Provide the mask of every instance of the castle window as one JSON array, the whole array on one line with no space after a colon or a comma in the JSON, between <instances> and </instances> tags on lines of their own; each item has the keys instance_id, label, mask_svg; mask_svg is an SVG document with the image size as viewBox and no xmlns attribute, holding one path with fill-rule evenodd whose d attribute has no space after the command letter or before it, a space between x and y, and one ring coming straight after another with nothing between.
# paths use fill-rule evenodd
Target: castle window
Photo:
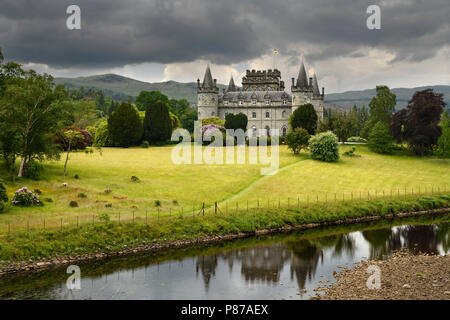
<instances>
[{"instance_id":1,"label":"castle window","mask_svg":"<svg viewBox=\"0 0 450 320\"><path fill-rule=\"evenodd\" d=\"M266 112L266 118L270 118L270 112Z\"/></svg>"},{"instance_id":2,"label":"castle window","mask_svg":"<svg viewBox=\"0 0 450 320\"><path fill-rule=\"evenodd\" d=\"M252 129L252 136L255 137L257 136L257 130L256 126L253 126Z\"/></svg>"},{"instance_id":3,"label":"castle window","mask_svg":"<svg viewBox=\"0 0 450 320\"><path fill-rule=\"evenodd\" d=\"M258 100L254 100L252 101L253 105L256 105L257 101Z\"/></svg>"},{"instance_id":4,"label":"castle window","mask_svg":"<svg viewBox=\"0 0 450 320\"><path fill-rule=\"evenodd\" d=\"M224 101L224 105L228 105L228 101Z\"/></svg>"},{"instance_id":5,"label":"castle window","mask_svg":"<svg viewBox=\"0 0 450 320\"><path fill-rule=\"evenodd\" d=\"M283 103L284 106L285 104L286 106L287 102L284 98Z\"/></svg>"},{"instance_id":6,"label":"castle window","mask_svg":"<svg viewBox=\"0 0 450 320\"><path fill-rule=\"evenodd\" d=\"M266 100L266 105L270 105L270 100Z\"/></svg>"},{"instance_id":7,"label":"castle window","mask_svg":"<svg viewBox=\"0 0 450 320\"><path fill-rule=\"evenodd\" d=\"M282 130L282 135L283 137L286 136L287 129L285 128L287 127L283 127Z\"/></svg>"},{"instance_id":8,"label":"castle window","mask_svg":"<svg viewBox=\"0 0 450 320\"><path fill-rule=\"evenodd\" d=\"M252 118L256 118L256 112L252 112Z\"/></svg>"},{"instance_id":9,"label":"castle window","mask_svg":"<svg viewBox=\"0 0 450 320\"><path fill-rule=\"evenodd\" d=\"M282 118L285 118L286 116L286 111L283 111L282 114Z\"/></svg>"},{"instance_id":10,"label":"castle window","mask_svg":"<svg viewBox=\"0 0 450 320\"><path fill-rule=\"evenodd\" d=\"M243 101L241 99L239 102L239 105L243 105Z\"/></svg>"}]
</instances>

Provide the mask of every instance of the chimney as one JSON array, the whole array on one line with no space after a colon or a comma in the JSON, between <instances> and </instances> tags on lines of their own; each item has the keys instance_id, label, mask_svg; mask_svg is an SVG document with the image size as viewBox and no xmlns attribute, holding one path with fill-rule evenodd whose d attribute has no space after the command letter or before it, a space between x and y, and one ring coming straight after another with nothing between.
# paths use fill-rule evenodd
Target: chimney
<instances>
[{"instance_id":1,"label":"chimney","mask_svg":"<svg viewBox=\"0 0 450 320\"><path fill-rule=\"evenodd\" d=\"M214 88L218 87L217 86L216 83L217 85L217 79L214 79Z\"/></svg>"},{"instance_id":2,"label":"chimney","mask_svg":"<svg viewBox=\"0 0 450 320\"><path fill-rule=\"evenodd\" d=\"M312 87L312 79L314 78L310 77L309 78L309 87Z\"/></svg>"},{"instance_id":3,"label":"chimney","mask_svg":"<svg viewBox=\"0 0 450 320\"><path fill-rule=\"evenodd\" d=\"M324 87L322 87L322 96L324 96Z\"/></svg>"},{"instance_id":4,"label":"chimney","mask_svg":"<svg viewBox=\"0 0 450 320\"><path fill-rule=\"evenodd\" d=\"M199 89L200 87L200 79L197 79L197 85Z\"/></svg>"},{"instance_id":5,"label":"chimney","mask_svg":"<svg viewBox=\"0 0 450 320\"><path fill-rule=\"evenodd\" d=\"M292 82L292 86L294 86L295 80L295 78L291 78Z\"/></svg>"}]
</instances>

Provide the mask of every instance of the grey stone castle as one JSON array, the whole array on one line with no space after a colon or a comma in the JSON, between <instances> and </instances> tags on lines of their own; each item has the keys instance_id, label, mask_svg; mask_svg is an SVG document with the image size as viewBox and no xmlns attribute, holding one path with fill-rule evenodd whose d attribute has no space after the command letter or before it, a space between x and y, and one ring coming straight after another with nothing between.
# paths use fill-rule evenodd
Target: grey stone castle
<instances>
[{"instance_id":1,"label":"grey stone castle","mask_svg":"<svg viewBox=\"0 0 450 320\"><path fill-rule=\"evenodd\" d=\"M252 136L270 135L271 129L278 129L281 136L285 136L289 129L289 116L301 105L310 103L314 106L319 118L323 118L324 87L320 93L316 74L308 78L304 63L302 63L297 79L292 78L291 93L285 92L285 83L281 79L281 73L278 69L263 71L247 70L245 75L242 79L242 89L237 89L232 76L227 89L220 94L216 79L213 78L208 64L204 77L203 84L197 79L198 109L198 116L199 120L210 117L219 117L223 120L228 113L237 114L242 113L247 115L248 121L248 130Z\"/></svg>"}]
</instances>

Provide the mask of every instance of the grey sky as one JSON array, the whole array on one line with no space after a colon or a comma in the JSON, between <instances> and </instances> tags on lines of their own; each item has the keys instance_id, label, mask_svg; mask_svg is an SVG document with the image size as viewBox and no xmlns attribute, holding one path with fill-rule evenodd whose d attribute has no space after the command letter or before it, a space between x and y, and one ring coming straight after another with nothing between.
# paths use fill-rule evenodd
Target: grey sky
<instances>
[{"instance_id":1,"label":"grey sky","mask_svg":"<svg viewBox=\"0 0 450 320\"><path fill-rule=\"evenodd\" d=\"M57 75L73 76L112 72L147 81L175 80L180 81L192 81L201 76L207 62L212 63L213 76L224 83L232 73L238 78L246 68L270 68L274 66L271 53L274 48L279 49L276 64L288 84L290 77L298 72L298 64L302 55L310 68L318 73L319 81L331 91L358 89L373 86L381 82L394 86L410 86L432 84L449 84L450 36L450 6L448 0L391 0L387 1L331 0L82 0L0 0L0 44L7 59L19 61L31 67ZM82 12L82 29L70 31L66 28L66 8L71 4L80 5ZM372 3L381 6L381 30L367 30L366 25L366 7Z\"/></svg>"}]
</instances>

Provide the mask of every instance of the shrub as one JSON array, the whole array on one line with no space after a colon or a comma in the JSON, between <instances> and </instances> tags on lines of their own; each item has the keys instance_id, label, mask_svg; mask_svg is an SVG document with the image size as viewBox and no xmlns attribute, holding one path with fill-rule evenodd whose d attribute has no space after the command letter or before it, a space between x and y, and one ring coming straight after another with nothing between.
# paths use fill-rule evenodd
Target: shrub
<instances>
[{"instance_id":1,"label":"shrub","mask_svg":"<svg viewBox=\"0 0 450 320\"><path fill-rule=\"evenodd\" d=\"M112 208L113 204L112 206L112 203L109 203L105 204L105 207L108 208Z\"/></svg>"},{"instance_id":2,"label":"shrub","mask_svg":"<svg viewBox=\"0 0 450 320\"><path fill-rule=\"evenodd\" d=\"M329 132L320 133L310 138L309 142L309 146L311 158L322 161L331 162L339 160L339 145L337 137L332 132L328 131Z\"/></svg>"},{"instance_id":3,"label":"shrub","mask_svg":"<svg viewBox=\"0 0 450 320\"><path fill-rule=\"evenodd\" d=\"M367 143L367 140L361 137L351 137L347 139L347 142L354 142Z\"/></svg>"},{"instance_id":4,"label":"shrub","mask_svg":"<svg viewBox=\"0 0 450 320\"><path fill-rule=\"evenodd\" d=\"M94 138L94 146L99 147L106 147L113 146L113 141L108 128L108 122L105 120L101 120L96 126L96 128Z\"/></svg>"},{"instance_id":5,"label":"shrub","mask_svg":"<svg viewBox=\"0 0 450 320\"><path fill-rule=\"evenodd\" d=\"M47 202L52 203L53 201L53 199L51 198L45 198L44 200Z\"/></svg>"},{"instance_id":6,"label":"shrub","mask_svg":"<svg viewBox=\"0 0 450 320\"><path fill-rule=\"evenodd\" d=\"M173 200L172 202L174 205L178 205L179 204L177 200Z\"/></svg>"},{"instance_id":7,"label":"shrub","mask_svg":"<svg viewBox=\"0 0 450 320\"><path fill-rule=\"evenodd\" d=\"M78 196L80 198L87 198L87 195L84 193L79 193Z\"/></svg>"},{"instance_id":8,"label":"shrub","mask_svg":"<svg viewBox=\"0 0 450 320\"><path fill-rule=\"evenodd\" d=\"M75 208L79 206L77 202L75 201L70 201L69 205L71 208Z\"/></svg>"},{"instance_id":9,"label":"shrub","mask_svg":"<svg viewBox=\"0 0 450 320\"><path fill-rule=\"evenodd\" d=\"M134 106L126 102L122 102L122 104L112 113L108 119L108 130L113 141L116 146L124 147L128 147L134 145L139 142L142 137L143 131L142 123L141 122L138 111Z\"/></svg>"},{"instance_id":10,"label":"shrub","mask_svg":"<svg viewBox=\"0 0 450 320\"><path fill-rule=\"evenodd\" d=\"M74 177L74 179L80 179L79 175L77 174L75 174Z\"/></svg>"},{"instance_id":11,"label":"shrub","mask_svg":"<svg viewBox=\"0 0 450 320\"><path fill-rule=\"evenodd\" d=\"M378 122L374 126L370 132L368 145L371 150L377 153L384 154L391 154L393 151L393 146L394 138L390 134L387 126L383 122Z\"/></svg>"},{"instance_id":12,"label":"shrub","mask_svg":"<svg viewBox=\"0 0 450 320\"><path fill-rule=\"evenodd\" d=\"M32 160L26 164L26 168L24 176L27 178L34 180L38 180L42 177L41 176L43 169L43 165L36 161Z\"/></svg>"},{"instance_id":13,"label":"shrub","mask_svg":"<svg viewBox=\"0 0 450 320\"><path fill-rule=\"evenodd\" d=\"M286 142L288 146L288 148L292 150L294 154L298 154L302 149L306 149L308 147L308 143L310 138L310 136L307 130L302 128L295 128L294 130L290 130L288 134L286 136Z\"/></svg>"},{"instance_id":14,"label":"shrub","mask_svg":"<svg viewBox=\"0 0 450 320\"><path fill-rule=\"evenodd\" d=\"M149 148L150 145L148 141L145 140L145 142L144 140L141 146L143 148Z\"/></svg>"},{"instance_id":15,"label":"shrub","mask_svg":"<svg viewBox=\"0 0 450 320\"><path fill-rule=\"evenodd\" d=\"M104 192L105 194L109 194L113 191L110 189L105 189Z\"/></svg>"},{"instance_id":16,"label":"shrub","mask_svg":"<svg viewBox=\"0 0 450 320\"><path fill-rule=\"evenodd\" d=\"M355 153L356 149L355 147L352 147L352 149L347 151L343 153L344 156L353 157L359 157L361 156Z\"/></svg>"},{"instance_id":17,"label":"shrub","mask_svg":"<svg viewBox=\"0 0 450 320\"><path fill-rule=\"evenodd\" d=\"M109 214L105 213L101 213L103 214L99 214L98 217L101 222L108 223L110 222L110 218Z\"/></svg>"},{"instance_id":18,"label":"shrub","mask_svg":"<svg viewBox=\"0 0 450 320\"><path fill-rule=\"evenodd\" d=\"M39 189L34 189L33 192L39 195L43 194L41 193L43 192Z\"/></svg>"},{"instance_id":19,"label":"shrub","mask_svg":"<svg viewBox=\"0 0 450 320\"><path fill-rule=\"evenodd\" d=\"M0 202L8 202L8 198L6 188L2 182L0 182Z\"/></svg>"},{"instance_id":20,"label":"shrub","mask_svg":"<svg viewBox=\"0 0 450 320\"><path fill-rule=\"evenodd\" d=\"M450 158L450 117L449 113L446 111L442 114L440 125L442 129L442 134L438 140L437 145L436 155L441 158Z\"/></svg>"},{"instance_id":21,"label":"shrub","mask_svg":"<svg viewBox=\"0 0 450 320\"><path fill-rule=\"evenodd\" d=\"M131 179L132 182L138 182L141 180L136 176L132 176Z\"/></svg>"},{"instance_id":22,"label":"shrub","mask_svg":"<svg viewBox=\"0 0 450 320\"><path fill-rule=\"evenodd\" d=\"M161 201L159 200L155 200L155 207L160 207L161 205Z\"/></svg>"},{"instance_id":23,"label":"shrub","mask_svg":"<svg viewBox=\"0 0 450 320\"><path fill-rule=\"evenodd\" d=\"M12 204L15 206L23 206L27 207L34 206L41 206L43 205L41 201L39 199L39 195L34 193L26 188L28 187L23 187L15 192L15 193L12 200Z\"/></svg>"},{"instance_id":24,"label":"shrub","mask_svg":"<svg viewBox=\"0 0 450 320\"><path fill-rule=\"evenodd\" d=\"M6 204L8 201L7 193L6 188L2 182L0 182L0 212L2 212L5 208Z\"/></svg>"},{"instance_id":25,"label":"shrub","mask_svg":"<svg viewBox=\"0 0 450 320\"><path fill-rule=\"evenodd\" d=\"M144 131L143 135L145 140L153 143L166 141L166 140L170 139L173 130L172 120L169 114L168 104L161 101L157 101L156 103L147 105L145 116L143 123L143 127Z\"/></svg>"}]
</instances>

